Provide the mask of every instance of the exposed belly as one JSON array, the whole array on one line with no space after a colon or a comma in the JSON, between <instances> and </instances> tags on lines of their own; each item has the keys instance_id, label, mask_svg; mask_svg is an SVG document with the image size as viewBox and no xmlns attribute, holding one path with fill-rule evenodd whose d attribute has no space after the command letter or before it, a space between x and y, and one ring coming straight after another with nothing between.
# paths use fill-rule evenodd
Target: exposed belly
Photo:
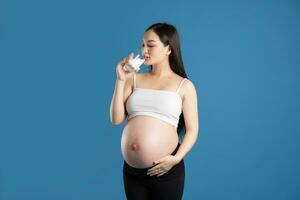
<instances>
[{"instance_id":1,"label":"exposed belly","mask_svg":"<svg viewBox=\"0 0 300 200\"><path fill-rule=\"evenodd\" d=\"M178 143L178 137L177 132L175 127L163 121L153 117L147 116L137 116L130 119L124 129L122 134L121 141L121 148L123 157L126 162L133 167L138 168L144 168L153 166L153 162L165 156L169 155L173 152L176 147Z\"/></svg>"}]
</instances>

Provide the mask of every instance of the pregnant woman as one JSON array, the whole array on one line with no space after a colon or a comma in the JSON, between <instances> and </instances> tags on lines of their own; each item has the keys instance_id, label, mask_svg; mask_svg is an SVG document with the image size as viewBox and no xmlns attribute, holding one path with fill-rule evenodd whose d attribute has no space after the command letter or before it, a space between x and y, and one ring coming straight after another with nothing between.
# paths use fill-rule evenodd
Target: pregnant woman
<instances>
[{"instance_id":1,"label":"pregnant woman","mask_svg":"<svg viewBox=\"0 0 300 200\"><path fill-rule=\"evenodd\" d=\"M182 199L184 187L185 175L185 167L183 157L189 152L196 141L198 134L198 123L197 96L195 87L191 80L187 78L182 61L179 38L176 28L172 25L165 23L158 23L152 25L144 32L141 51L144 59L144 64L150 66L150 71L142 73L132 72L127 71L125 67L129 60L134 58L132 54L125 58L117 64L116 71L117 77L114 91L110 107L110 118L112 123L116 125L121 124L127 117L127 123L123 130L121 141L121 151L124 159L123 172L123 182L127 199L132 200L177 200ZM184 129L185 134L180 144L178 137Z\"/></svg>"}]
</instances>

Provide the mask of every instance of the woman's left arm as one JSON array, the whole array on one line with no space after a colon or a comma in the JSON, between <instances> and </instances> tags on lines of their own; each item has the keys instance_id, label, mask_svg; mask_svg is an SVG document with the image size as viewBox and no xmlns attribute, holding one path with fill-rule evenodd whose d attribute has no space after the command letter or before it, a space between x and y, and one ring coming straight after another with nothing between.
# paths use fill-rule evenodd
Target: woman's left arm
<instances>
[{"instance_id":1,"label":"woman's left arm","mask_svg":"<svg viewBox=\"0 0 300 200\"><path fill-rule=\"evenodd\" d=\"M178 160L179 163L183 158L190 150L196 141L198 137L199 122L198 121L198 112L197 93L194 85L190 80L186 80L185 84L184 84L182 89L184 89L183 99L183 103L182 108L184 117L185 127L186 132L185 133L181 144L175 156Z\"/></svg>"},{"instance_id":2,"label":"woman's left arm","mask_svg":"<svg viewBox=\"0 0 300 200\"><path fill-rule=\"evenodd\" d=\"M183 158L190 150L196 141L198 136L198 121L197 100L197 96L195 87L191 81L187 80L183 85L182 88L185 91L183 95L183 103L182 107L184 116L185 126L186 131L181 144L177 152L174 156L170 155L164 157L158 160L153 163L155 166L148 170L147 175L153 176L154 175L160 176L164 174L168 171L175 165L179 163Z\"/></svg>"}]
</instances>

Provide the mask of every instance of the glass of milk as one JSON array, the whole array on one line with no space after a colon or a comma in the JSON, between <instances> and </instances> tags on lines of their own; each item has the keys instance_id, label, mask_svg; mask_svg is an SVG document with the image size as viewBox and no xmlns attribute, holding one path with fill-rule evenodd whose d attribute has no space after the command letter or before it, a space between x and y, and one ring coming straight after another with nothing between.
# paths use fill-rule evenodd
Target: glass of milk
<instances>
[{"instance_id":1,"label":"glass of milk","mask_svg":"<svg viewBox=\"0 0 300 200\"><path fill-rule=\"evenodd\" d=\"M139 54L134 58L129 60L128 62L125 66L128 71L133 72L133 71L138 72L140 70L140 66L144 63L145 59L143 59L139 58L140 55Z\"/></svg>"}]
</instances>

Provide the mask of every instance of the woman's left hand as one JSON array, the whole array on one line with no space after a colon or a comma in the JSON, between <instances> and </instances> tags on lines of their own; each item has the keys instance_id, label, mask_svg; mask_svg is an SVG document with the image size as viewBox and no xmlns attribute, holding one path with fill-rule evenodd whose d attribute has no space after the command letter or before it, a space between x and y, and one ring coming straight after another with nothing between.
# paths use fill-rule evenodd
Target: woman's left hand
<instances>
[{"instance_id":1,"label":"woman's left hand","mask_svg":"<svg viewBox=\"0 0 300 200\"><path fill-rule=\"evenodd\" d=\"M169 171L172 167L180 162L180 159L177 157L173 155L168 155L158 160L153 163L155 166L148 170L147 175L153 176L154 175L160 176L164 174Z\"/></svg>"}]
</instances>

